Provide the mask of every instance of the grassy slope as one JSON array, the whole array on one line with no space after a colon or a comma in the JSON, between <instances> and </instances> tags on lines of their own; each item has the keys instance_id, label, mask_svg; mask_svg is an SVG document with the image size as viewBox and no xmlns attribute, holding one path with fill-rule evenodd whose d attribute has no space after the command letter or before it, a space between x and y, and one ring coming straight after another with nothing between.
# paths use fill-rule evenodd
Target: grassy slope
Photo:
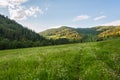
<instances>
[{"instance_id":1,"label":"grassy slope","mask_svg":"<svg viewBox=\"0 0 120 80\"><path fill-rule=\"evenodd\" d=\"M119 80L120 76L120 43L119 45L120 38L118 38L118 39L100 42L98 43L93 43L73 44L56 46L40 47L36 48L18 49L14 50L10 50L0 51L0 80Z\"/></svg>"}]
</instances>

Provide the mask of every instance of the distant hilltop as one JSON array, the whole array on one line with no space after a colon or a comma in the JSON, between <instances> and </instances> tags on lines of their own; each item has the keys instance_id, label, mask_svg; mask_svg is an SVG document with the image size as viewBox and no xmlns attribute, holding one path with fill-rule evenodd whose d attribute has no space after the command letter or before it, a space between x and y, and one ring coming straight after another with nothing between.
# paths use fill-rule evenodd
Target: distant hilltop
<instances>
[{"instance_id":1,"label":"distant hilltop","mask_svg":"<svg viewBox=\"0 0 120 80\"><path fill-rule=\"evenodd\" d=\"M39 33L41 35L47 38L55 39L64 38L70 39L72 40L74 39L79 40L79 39L83 41L93 41L103 39L112 37L116 37L120 36L120 26L100 26L89 28L73 28L66 26L62 26L58 28L49 29Z\"/></svg>"}]
</instances>

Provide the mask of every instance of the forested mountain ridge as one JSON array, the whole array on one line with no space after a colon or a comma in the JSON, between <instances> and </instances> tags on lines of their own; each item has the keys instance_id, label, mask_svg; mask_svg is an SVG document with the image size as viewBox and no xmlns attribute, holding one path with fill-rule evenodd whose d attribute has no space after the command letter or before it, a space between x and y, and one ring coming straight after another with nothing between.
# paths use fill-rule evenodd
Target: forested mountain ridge
<instances>
[{"instance_id":1,"label":"forested mountain ridge","mask_svg":"<svg viewBox=\"0 0 120 80\"><path fill-rule=\"evenodd\" d=\"M24 27L13 20L11 20L8 18L1 15L0 16L0 38L5 38L11 40L16 40L21 41L28 40L35 41L44 39L44 38L33 31L29 29Z\"/></svg>"},{"instance_id":2,"label":"forested mountain ridge","mask_svg":"<svg viewBox=\"0 0 120 80\"><path fill-rule=\"evenodd\" d=\"M49 29L43 32L40 32L40 35L46 36L48 38L57 39L62 38L71 39L75 39L75 40L83 38L82 37L81 33L80 35L76 30L73 29L75 28L71 28L66 26L63 26L59 28Z\"/></svg>"},{"instance_id":3,"label":"forested mountain ridge","mask_svg":"<svg viewBox=\"0 0 120 80\"><path fill-rule=\"evenodd\" d=\"M44 41L48 41L46 39L33 31L29 29L24 27L13 20L10 20L9 18L2 15L0 15L0 49L16 48L26 47L35 46L42 45L46 42Z\"/></svg>"},{"instance_id":4,"label":"forested mountain ridge","mask_svg":"<svg viewBox=\"0 0 120 80\"><path fill-rule=\"evenodd\" d=\"M107 27L103 26L101 26L97 28L97 32L98 31L102 32L98 35L99 38L103 38L116 37L120 36L120 26L105 26Z\"/></svg>"},{"instance_id":5,"label":"forested mountain ridge","mask_svg":"<svg viewBox=\"0 0 120 80\"><path fill-rule=\"evenodd\" d=\"M60 28L49 29L45 31L38 33L41 35L45 37L53 39L66 38L70 40L72 39L76 40L75 39L79 41L80 42L91 41L95 41L95 39L99 33L100 32L95 30L97 29L93 28L73 28L65 26L61 26Z\"/></svg>"},{"instance_id":6,"label":"forested mountain ridge","mask_svg":"<svg viewBox=\"0 0 120 80\"><path fill-rule=\"evenodd\" d=\"M76 37L76 39L80 39L82 42L87 41L93 41L102 40L104 38L112 37L116 36L120 36L120 26L100 26L89 28L73 28L65 26L61 26L63 27L53 29L49 29L45 31L39 33L39 34L44 36L45 37L49 38L56 39L56 38L57 37L57 39L62 38L63 38L63 36L58 36L59 35L65 34L70 33L72 33L72 34L68 34L70 35L68 36L66 35L64 35L64 39L65 38L69 39L72 37L68 37L71 35L74 34L77 35L78 35L81 37L79 38Z\"/></svg>"}]
</instances>

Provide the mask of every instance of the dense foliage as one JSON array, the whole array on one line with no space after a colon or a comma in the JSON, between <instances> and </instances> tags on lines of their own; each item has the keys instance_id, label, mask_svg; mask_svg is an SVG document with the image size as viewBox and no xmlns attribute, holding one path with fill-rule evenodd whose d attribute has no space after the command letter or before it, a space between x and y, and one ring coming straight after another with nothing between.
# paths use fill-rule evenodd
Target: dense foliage
<instances>
[{"instance_id":1,"label":"dense foliage","mask_svg":"<svg viewBox=\"0 0 120 80\"><path fill-rule=\"evenodd\" d=\"M81 39L82 39L82 35L81 35L76 31L72 28L64 26L62 26L62 27L54 29L50 29L43 32L40 32L40 35L46 36L46 37L50 39L50 38L55 39L65 38L69 40L70 42L77 41Z\"/></svg>"},{"instance_id":2,"label":"dense foliage","mask_svg":"<svg viewBox=\"0 0 120 80\"><path fill-rule=\"evenodd\" d=\"M97 30L100 31L102 31L98 36L99 39L103 39L112 38L119 37L120 35L120 26L108 26L110 27L101 26L100 28L99 26Z\"/></svg>"},{"instance_id":3,"label":"dense foliage","mask_svg":"<svg viewBox=\"0 0 120 80\"><path fill-rule=\"evenodd\" d=\"M33 31L29 29L24 27L13 20L11 20L7 17L5 17L2 15L0 15L0 49L16 48L26 47L37 46L48 44L46 42L48 41L43 37Z\"/></svg>"},{"instance_id":4,"label":"dense foliage","mask_svg":"<svg viewBox=\"0 0 120 80\"><path fill-rule=\"evenodd\" d=\"M55 39L65 38L69 40L71 42L86 42L90 41L88 42L94 41L98 41L111 38L115 37L119 37L120 35L120 26L100 26L89 28L72 28L64 26L62 26L62 27L54 29L50 29L39 33L41 34L39 35L43 35L45 37Z\"/></svg>"},{"instance_id":5,"label":"dense foliage","mask_svg":"<svg viewBox=\"0 0 120 80\"><path fill-rule=\"evenodd\" d=\"M86 42L90 41L88 42L92 41L96 41L97 39L97 35L101 32L95 30L97 29L94 28L77 28L75 29L78 33L83 35L82 42Z\"/></svg>"}]
</instances>

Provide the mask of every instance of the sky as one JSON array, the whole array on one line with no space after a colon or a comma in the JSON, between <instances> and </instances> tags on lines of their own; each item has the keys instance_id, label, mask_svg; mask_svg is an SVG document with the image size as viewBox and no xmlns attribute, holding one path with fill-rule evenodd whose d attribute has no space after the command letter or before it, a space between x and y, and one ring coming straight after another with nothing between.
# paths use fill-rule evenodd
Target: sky
<instances>
[{"instance_id":1,"label":"sky","mask_svg":"<svg viewBox=\"0 0 120 80\"><path fill-rule=\"evenodd\" d=\"M11 19L15 20L16 21L24 26L29 28L37 32L40 32L46 30L46 29L55 28L62 26L67 26L77 28L86 28L98 26L105 25L103 26L114 25L120 25L120 0L0 0L0 14L7 16Z\"/></svg>"}]
</instances>

